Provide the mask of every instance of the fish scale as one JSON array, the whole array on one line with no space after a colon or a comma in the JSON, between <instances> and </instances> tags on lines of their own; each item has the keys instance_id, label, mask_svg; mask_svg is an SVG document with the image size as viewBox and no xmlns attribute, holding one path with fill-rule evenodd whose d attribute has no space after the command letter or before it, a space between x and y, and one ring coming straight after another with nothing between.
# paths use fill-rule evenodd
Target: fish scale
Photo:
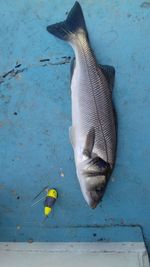
<instances>
[{"instance_id":1,"label":"fish scale","mask_svg":"<svg viewBox=\"0 0 150 267\"><path fill-rule=\"evenodd\" d=\"M76 37L80 40L73 45L75 50L76 60L76 65L72 79L72 85L71 83L72 93L72 98L74 98L74 94L78 94L80 112L80 118L73 119L73 125L76 129L76 121L81 121L80 129L76 131L79 138L76 136L76 147L79 139L80 144L80 136L82 133L86 137L91 127L94 126L96 133L96 138L95 145L93 151L95 153L109 163L113 164L114 158L114 151L112 148L112 144L114 147L115 137L115 130L114 135L112 130L114 127L113 111L112 106L111 93L108 87L106 79L104 76L96 66L96 61L89 46L85 35L81 36ZM79 75L81 68L84 73L84 81L80 78L82 74ZM72 113L76 113L76 108L73 107ZM89 71L86 69L89 68Z\"/></svg>"}]
</instances>

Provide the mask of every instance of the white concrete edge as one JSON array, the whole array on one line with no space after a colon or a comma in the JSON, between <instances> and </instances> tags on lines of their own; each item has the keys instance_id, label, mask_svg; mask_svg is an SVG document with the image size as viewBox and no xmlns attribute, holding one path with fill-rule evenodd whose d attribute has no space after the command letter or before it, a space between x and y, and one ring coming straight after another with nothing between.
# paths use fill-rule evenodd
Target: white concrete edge
<instances>
[{"instance_id":1,"label":"white concrete edge","mask_svg":"<svg viewBox=\"0 0 150 267\"><path fill-rule=\"evenodd\" d=\"M31 243L23 242L0 242L0 251L9 251L7 250L16 251L25 251L38 252L36 251L43 252L50 252L48 253L55 252L93 252L112 253L116 252L125 253L134 253L147 254L147 251L144 242L34 242L30 244Z\"/></svg>"},{"instance_id":2,"label":"white concrete edge","mask_svg":"<svg viewBox=\"0 0 150 267\"><path fill-rule=\"evenodd\" d=\"M58 253L59 257L61 254L67 253L71 254L70 253L78 255L90 253L110 255L111 254L125 254L136 255L138 258L139 266L142 267L150 267L149 262L148 255L144 242L85 242L87 243L81 242L72 242L74 243L66 242L35 242L31 243L23 242L0 242L0 256L2 252L7 254L6 255L10 253L32 253L33 257L35 257L37 253L42 254Z\"/></svg>"}]
</instances>

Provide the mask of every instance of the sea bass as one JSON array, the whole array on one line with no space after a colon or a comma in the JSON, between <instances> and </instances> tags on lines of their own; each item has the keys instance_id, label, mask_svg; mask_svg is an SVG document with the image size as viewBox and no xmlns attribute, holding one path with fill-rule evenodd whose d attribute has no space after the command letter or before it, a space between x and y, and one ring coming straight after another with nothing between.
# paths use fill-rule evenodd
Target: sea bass
<instances>
[{"instance_id":1,"label":"sea bass","mask_svg":"<svg viewBox=\"0 0 150 267\"><path fill-rule=\"evenodd\" d=\"M89 43L89 39L83 14L80 4L76 1L65 21L51 25L47 27L48 32L63 40L67 41L72 47L76 57L72 60L71 67L71 88L72 110L72 125L69 130L70 138L74 152L75 163L77 176L80 184L81 190L86 201L91 208L95 208L102 198L104 194L106 186L113 168L115 159L116 141L116 134L114 110L112 99L112 89L114 84L115 70L112 66L102 65L98 64Z\"/></svg>"}]
</instances>

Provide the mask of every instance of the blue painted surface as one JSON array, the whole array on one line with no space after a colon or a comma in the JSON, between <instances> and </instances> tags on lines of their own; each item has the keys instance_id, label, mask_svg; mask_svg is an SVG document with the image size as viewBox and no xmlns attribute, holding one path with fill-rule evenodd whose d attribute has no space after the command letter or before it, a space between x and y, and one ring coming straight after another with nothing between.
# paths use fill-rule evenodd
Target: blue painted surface
<instances>
[{"instance_id":1,"label":"blue painted surface","mask_svg":"<svg viewBox=\"0 0 150 267\"><path fill-rule=\"evenodd\" d=\"M99 61L104 64L113 64L116 69L116 83L113 94L118 116L118 147L116 165L102 203L96 210L89 209L82 197L76 177L72 150L68 136L68 128L71 123L71 111L69 81L70 69L69 62L74 53L67 44L48 34L45 29L47 25L64 19L68 10L72 7L74 1L65 0L62 6L62 1L34 0L19 1L1 0L0 19L0 52L1 56L0 73L0 199L0 241L24 241L30 239L45 241L75 241L79 239L82 241L109 240L124 241L141 240L139 227L135 228L131 225L141 225L148 246L150 246L150 182L149 178L150 168L149 160L150 144L149 106L150 102L149 86L150 82L149 68L150 56L149 50L150 36L150 4L137 0L123 1L119 0L105 1L92 0L80 1L84 12L93 49ZM59 197L51 216L43 224L43 206L42 202L31 208L33 197L47 184L58 189ZM41 59L51 59L46 62L40 62ZM21 63L19 68L14 67Z\"/></svg>"}]
</instances>

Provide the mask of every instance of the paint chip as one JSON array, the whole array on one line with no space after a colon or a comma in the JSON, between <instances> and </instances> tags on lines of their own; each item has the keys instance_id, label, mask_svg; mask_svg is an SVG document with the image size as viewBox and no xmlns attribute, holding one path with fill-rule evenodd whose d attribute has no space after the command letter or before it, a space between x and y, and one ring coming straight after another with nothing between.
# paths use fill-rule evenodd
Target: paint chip
<instances>
[{"instance_id":1,"label":"paint chip","mask_svg":"<svg viewBox=\"0 0 150 267\"><path fill-rule=\"evenodd\" d=\"M114 182L115 182L115 177L111 177L111 181Z\"/></svg>"},{"instance_id":2,"label":"paint chip","mask_svg":"<svg viewBox=\"0 0 150 267\"><path fill-rule=\"evenodd\" d=\"M64 177L65 176L63 172L61 172L60 175L62 177Z\"/></svg>"},{"instance_id":3,"label":"paint chip","mask_svg":"<svg viewBox=\"0 0 150 267\"><path fill-rule=\"evenodd\" d=\"M18 230L20 230L21 226L19 225L17 225L16 228Z\"/></svg>"}]
</instances>

